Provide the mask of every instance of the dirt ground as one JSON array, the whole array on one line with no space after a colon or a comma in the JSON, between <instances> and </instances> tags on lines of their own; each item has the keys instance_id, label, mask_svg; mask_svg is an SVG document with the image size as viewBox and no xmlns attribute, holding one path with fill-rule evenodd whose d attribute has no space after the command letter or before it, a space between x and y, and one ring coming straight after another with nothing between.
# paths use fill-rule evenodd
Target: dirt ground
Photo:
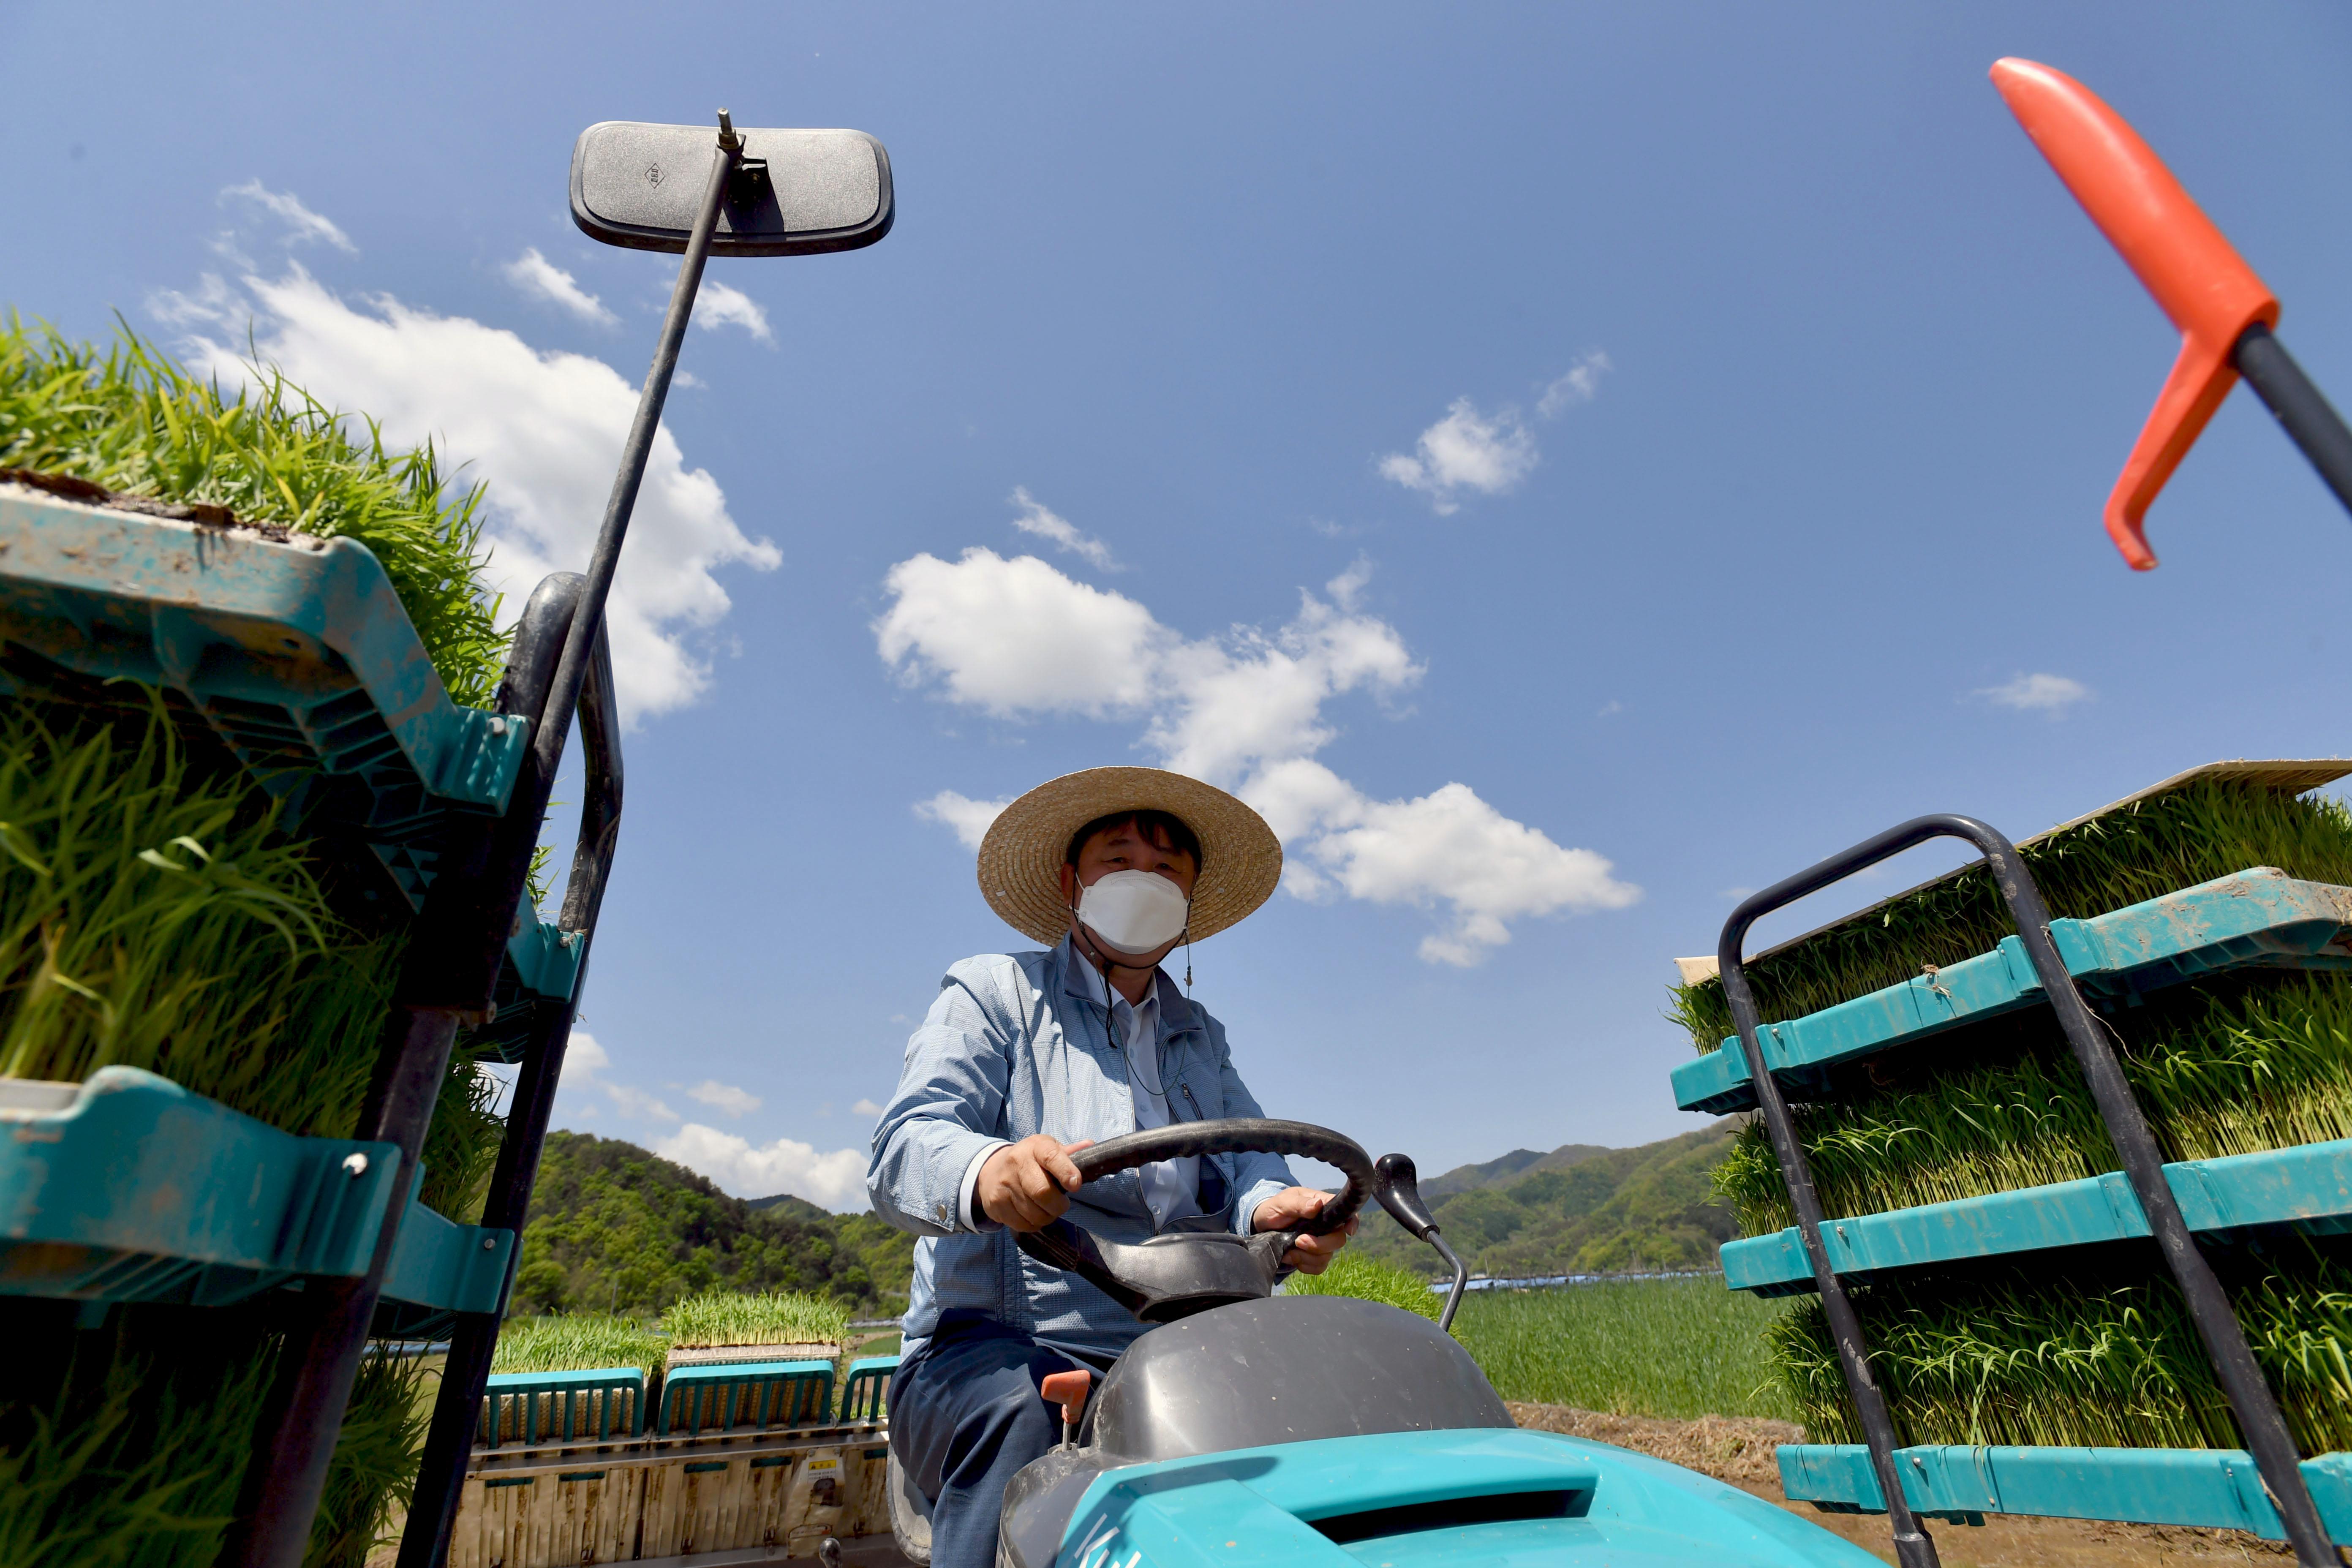
<instances>
[{"instance_id":1,"label":"dirt ground","mask_svg":"<svg viewBox=\"0 0 2352 1568\"><path fill-rule=\"evenodd\" d=\"M2293 1561L2285 1547L2240 1531L1992 1516L1981 1528L1930 1521L1928 1528L1947 1568L2215 1568L2244 1563L2277 1568ZM1894 1559L1884 1515L1830 1514L1784 1498L1774 1452L1779 1444L1802 1441L1801 1428L1772 1420L1708 1416L1692 1422L1611 1415L1565 1407L1514 1402L1508 1408L1522 1427L1552 1431L1620 1446L1715 1476L1853 1542L1891 1563Z\"/></svg>"}]
</instances>

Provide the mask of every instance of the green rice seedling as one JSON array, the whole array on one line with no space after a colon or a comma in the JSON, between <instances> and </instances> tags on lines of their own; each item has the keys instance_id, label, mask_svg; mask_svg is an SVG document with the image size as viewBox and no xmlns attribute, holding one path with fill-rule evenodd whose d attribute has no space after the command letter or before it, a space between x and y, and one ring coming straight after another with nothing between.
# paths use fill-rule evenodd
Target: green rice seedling
<instances>
[{"instance_id":1,"label":"green rice seedling","mask_svg":"<svg viewBox=\"0 0 2352 1568\"><path fill-rule=\"evenodd\" d=\"M453 492L430 445L404 452L387 448L376 426L341 416L268 368L256 368L253 385L230 396L215 384L198 380L126 329L104 353L11 317L0 330L0 466L86 479L113 490L169 501L223 505L241 521L277 525L321 537L350 537L366 545L383 566L454 701L487 707L499 677L506 640L496 626L496 601L481 594L481 493L478 488Z\"/></svg>"},{"instance_id":2,"label":"green rice seedling","mask_svg":"<svg viewBox=\"0 0 2352 1568\"><path fill-rule=\"evenodd\" d=\"M1398 1266L1351 1251L1342 1251L1319 1276L1296 1272L1283 1286L1286 1294L1341 1296L1382 1302L1435 1321L1442 1313L1444 1297L1431 1290L1428 1280Z\"/></svg>"},{"instance_id":3,"label":"green rice seedling","mask_svg":"<svg viewBox=\"0 0 2352 1568\"><path fill-rule=\"evenodd\" d=\"M432 1406L418 1394L427 1374L424 1360L376 1347L362 1361L341 1426L305 1560L305 1568L363 1568L373 1551L396 1539L387 1528L396 1509L404 1512L411 1500Z\"/></svg>"},{"instance_id":4,"label":"green rice seedling","mask_svg":"<svg viewBox=\"0 0 2352 1568\"><path fill-rule=\"evenodd\" d=\"M18 1568L201 1568L215 1563L244 1480L254 1430L282 1344L270 1310L261 1302L194 1312L173 1307L121 1307L103 1330L75 1331L70 1303L17 1300L0 1304L0 1321L15 1343L55 1345L59 1354L16 1357L0 1375L0 1561ZM423 1433L415 1394L423 1364L376 1354L365 1361L339 1437L305 1568L360 1568L413 1478Z\"/></svg>"},{"instance_id":5,"label":"green rice seedling","mask_svg":"<svg viewBox=\"0 0 2352 1568\"><path fill-rule=\"evenodd\" d=\"M201 734L176 734L158 695L119 682L124 700L98 713L17 700L0 704L0 1075L76 1081L110 1064L143 1068L290 1132L348 1137L374 1064L403 947L399 933L352 931L332 914L306 846L288 838L269 800ZM226 507L240 521L359 540L381 561L453 700L481 706L494 690L503 647L492 600L479 591L479 492L450 493L430 448L401 454L269 374L235 398L194 379L130 334L104 354L11 320L0 332L0 467L86 479L118 492ZM18 1357L21 1375L0 1373L0 1562L201 1565L215 1557L281 1347L267 1303L224 1309L127 1308L106 1331L72 1332L69 1306L30 1304L68 1316L11 1342L68 1345L68 1354ZM371 1361L347 1412L309 1561L357 1568L416 1466L415 1363ZM426 1148L425 1202L471 1218L500 1132L489 1086L463 1053L452 1065Z\"/></svg>"},{"instance_id":6,"label":"green rice seedling","mask_svg":"<svg viewBox=\"0 0 2352 1568\"><path fill-rule=\"evenodd\" d=\"M313 1132L347 1119L371 1058L365 1045L329 1031L290 1030L292 1003L350 999L362 1016L346 1021L373 1036L394 952L332 952L331 938L341 933L300 847L277 838L266 796L236 774L208 778L195 771L162 710L114 721L17 702L0 711L0 1071L2 1075L79 1081L108 1064L145 1068L295 1131ZM278 1047L303 1052L313 1060L287 1063Z\"/></svg>"},{"instance_id":7,"label":"green rice seedling","mask_svg":"<svg viewBox=\"0 0 2352 1568\"><path fill-rule=\"evenodd\" d=\"M1712 1415L1791 1418L1791 1410L1766 1346L1765 1332L1784 1310L1782 1304L1727 1290L1719 1276L1682 1279L1613 1280L1528 1291L1486 1290L1470 1293L1455 1321L1454 1333L1505 1398L1622 1414L1685 1419Z\"/></svg>"},{"instance_id":8,"label":"green rice seedling","mask_svg":"<svg viewBox=\"0 0 2352 1568\"><path fill-rule=\"evenodd\" d=\"M714 1289L686 1298L667 1310L662 1325L676 1349L696 1349L723 1346L838 1342L845 1336L850 1314L847 1306L838 1300L798 1292L745 1293Z\"/></svg>"},{"instance_id":9,"label":"green rice seedling","mask_svg":"<svg viewBox=\"0 0 2352 1568\"><path fill-rule=\"evenodd\" d=\"M629 1319L585 1313L509 1319L502 1325L493 1361L494 1373L583 1370L631 1365L647 1373L663 1364L670 1342L662 1332Z\"/></svg>"},{"instance_id":10,"label":"green rice seedling","mask_svg":"<svg viewBox=\"0 0 2352 1568\"><path fill-rule=\"evenodd\" d=\"M1899 1277L1858 1288L1853 1299L1870 1341L1874 1374L1885 1393L1901 1444L2236 1447L2243 1445L2188 1314L2169 1279L2149 1271L2144 1252L2136 1262L2061 1274L2021 1264L1961 1273ZM2233 1296L2242 1323L2305 1454L2352 1447L2352 1272L2313 1253L2283 1268L2275 1261L2236 1259ZM1863 1440L1818 1300L1810 1300L1774 1323L1767 1337L1790 1397L1815 1443Z\"/></svg>"},{"instance_id":11,"label":"green rice seedling","mask_svg":"<svg viewBox=\"0 0 2352 1568\"><path fill-rule=\"evenodd\" d=\"M2294 796L2245 782L2203 782L2100 816L2021 849L2054 916L2084 919L2251 868L2272 865L2305 880L2352 884L2352 811L2333 799ZM1990 950L2013 929L1986 870L1979 865L1833 925L1745 966L1764 1022L1790 1019L1919 975L1923 964L1945 965ZM1668 1015L1689 1030L1696 1049L1712 1050L1735 1031L1718 978L1675 989Z\"/></svg>"},{"instance_id":12,"label":"green rice seedling","mask_svg":"<svg viewBox=\"0 0 2352 1568\"><path fill-rule=\"evenodd\" d=\"M1842 1217L2097 1175L2119 1168L2119 1161L2052 1018L2039 1011L1986 1026L1988 1067L1927 1075L1889 1092L1791 1109L1828 1215ZM2257 975L2168 992L2111 1016L2126 1073L2168 1159L2189 1161L2352 1137L2352 977L2321 973L2307 976ZM1793 1225L1776 1160L1759 1124L1743 1129L1714 1179L1750 1236Z\"/></svg>"}]
</instances>

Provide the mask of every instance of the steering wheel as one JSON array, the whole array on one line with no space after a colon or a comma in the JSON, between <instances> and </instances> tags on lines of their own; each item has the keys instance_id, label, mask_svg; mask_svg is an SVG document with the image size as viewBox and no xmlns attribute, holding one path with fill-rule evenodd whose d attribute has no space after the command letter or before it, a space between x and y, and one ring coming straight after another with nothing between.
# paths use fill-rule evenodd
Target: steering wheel
<instances>
[{"instance_id":1,"label":"steering wheel","mask_svg":"<svg viewBox=\"0 0 2352 1568\"><path fill-rule=\"evenodd\" d=\"M1086 1183L1129 1169L1179 1158L1247 1152L1260 1152L1312 1158L1339 1168L1348 1179L1341 1192L1328 1199L1315 1218L1290 1226L1291 1235L1321 1236L1339 1229L1356 1215L1371 1194L1376 1178L1373 1163L1359 1143L1333 1130L1298 1121L1264 1118L1235 1118L1167 1124L1108 1140L1069 1156Z\"/></svg>"},{"instance_id":2,"label":"steering wheel","mask_svg":"<svg viewBox=\"0 0 2352 1568\"><path fill-rule=\"evenodd\" d=\"M1226 1303L1268 1296L1285 1273L1282 1259L1299 1237L1339 1231L1357 1215L1379 1181L1373 1163L1359 1143L1331 1130L1302 1122L1260 1118L1240 1118L1171 1124L1114 1138L1070 1155L1085 1183L1125 1170L1171 1159L1246 1151L1311 1157L1338 1167L1347 1177L1345 1188L1327 1199L1315 1216L1280 1231L1252 1234L1170 1232L1133 1245L1101 1238L1064 1218L1014 1237L1020 1251L1050 1267L1075 1271L1146 1322L1161 1323Z\"/></svg>"}]
</instances>

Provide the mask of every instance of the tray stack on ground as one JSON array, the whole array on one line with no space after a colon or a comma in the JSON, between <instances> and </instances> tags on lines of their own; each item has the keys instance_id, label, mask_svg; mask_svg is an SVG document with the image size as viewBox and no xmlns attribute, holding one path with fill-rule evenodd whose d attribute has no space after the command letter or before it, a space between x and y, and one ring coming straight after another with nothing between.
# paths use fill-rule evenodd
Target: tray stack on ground
<instances>
[{"instance_id":1,"label":"tray stack on ground","mask_svg":"<svg viewBox=\"0 0 2352 1568\"><path fill-rule=\"evenodd\" d=\"M2050 1007L1979 863L1748 960L1762 1019L1759 1043L1790 1106L1829 1219L1822 1238L1859 1313L1897 1432L1899 1474L1916 1511L1964 1522L2003 1512L2243 1529L2279 1539L2279 1522ZM2167 1160L2168 1182L2221 1279L2305 1459L2303 1469L2329 1534L2352 1544L2352 812L2307 792L2352 772L2352 763L2228 763L2198 769L2020 846L2052 910L2054 944L2118 1051ZM1884 1510L1769 1142L1751 1122L1716 1176L1745 1237L1721 1249L1729 1288L1800 1298L1772 1329L1772 1352L1811 1442L1779 1451L1788 1495L1842 1511ZM1672 1075L1682 1108L1720 1114L1751 1109L1755 1095L1712 963L1686 960L1675 1009L1703 1053Z\"/></svg>"},{"instance_id":2,"label":"tray stack on ground","mask_svg":"<svg viewBox=\"0 0 2352 1568\"><path fill-rule=\"evenodd\" d=\"M572 936L525 917L509 945L501 1026L459 1040L417 1170L399 1170L396 1146L351 1137L375 1064L398 963L448 822L504 808L529 738L525 722L487 711L504 649L478 581L477 496L447 492L429 452L394 454L278 383L229 400L130 341L105 356L15 324L0 331L0 1313L18 1351L0 1372L0 1535L12 1563L211 1563L220 1549L284 1342L275 1304L307 1279L363 1274L383 1226L399 1225L377 1334L427 1336L453 1314L499 1309L516 1238L475 1225L502 1129L480 1061L504 1059L534 1001L567 996L580 959ZM422 1361L383 1343L367 1358L343 1422L308 1562L358 1568L417 1468Z\"/></svg>"},{"instance_id":3,"label":"tray stack on ground","mask_svg":"<svg viewBox=\"0 0 2352 1568\"><path fill-rule=\"evenodd\" d=\"M452 1544L451 1568L557 1568L591 1562L684 1563L710 1558L815 1557L826 1537L846 1540L888 1531L884 1397L897 1356L857 1358L837 1373L844 1313L831 1313L834 1339L784 1340L811 1327L802 1312L761 1314L778 1299L701 1297L671 1310L680 1339L697 1340L695 1315L734 1319L747 1343L672 1345L665 1336L613 1321L514 1322L501 1341L499 1372L491 1378ZM563 1366L601 1357L632 1356L632 1364Z\"/></svg>"}]
</instances>

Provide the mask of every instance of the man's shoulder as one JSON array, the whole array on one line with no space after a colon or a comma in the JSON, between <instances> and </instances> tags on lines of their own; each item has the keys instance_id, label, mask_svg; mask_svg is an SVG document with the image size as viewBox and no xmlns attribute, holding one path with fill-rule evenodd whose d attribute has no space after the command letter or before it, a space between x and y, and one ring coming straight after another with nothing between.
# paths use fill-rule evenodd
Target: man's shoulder
<instances>
[{"instance_id":1,"label":"man's shoulder","mask_svg":"<svg viewBox=\"0 0 2352 1568\"><path fill-rule=\"evenodd\" d=\"M1024 989L1033 993L1045 990L1054 954L1048 949L1020 952L976 954L950 964L942 978L942 987L959 987L979 997L1014 1002Z\"/></svg>"}]
</instances>

